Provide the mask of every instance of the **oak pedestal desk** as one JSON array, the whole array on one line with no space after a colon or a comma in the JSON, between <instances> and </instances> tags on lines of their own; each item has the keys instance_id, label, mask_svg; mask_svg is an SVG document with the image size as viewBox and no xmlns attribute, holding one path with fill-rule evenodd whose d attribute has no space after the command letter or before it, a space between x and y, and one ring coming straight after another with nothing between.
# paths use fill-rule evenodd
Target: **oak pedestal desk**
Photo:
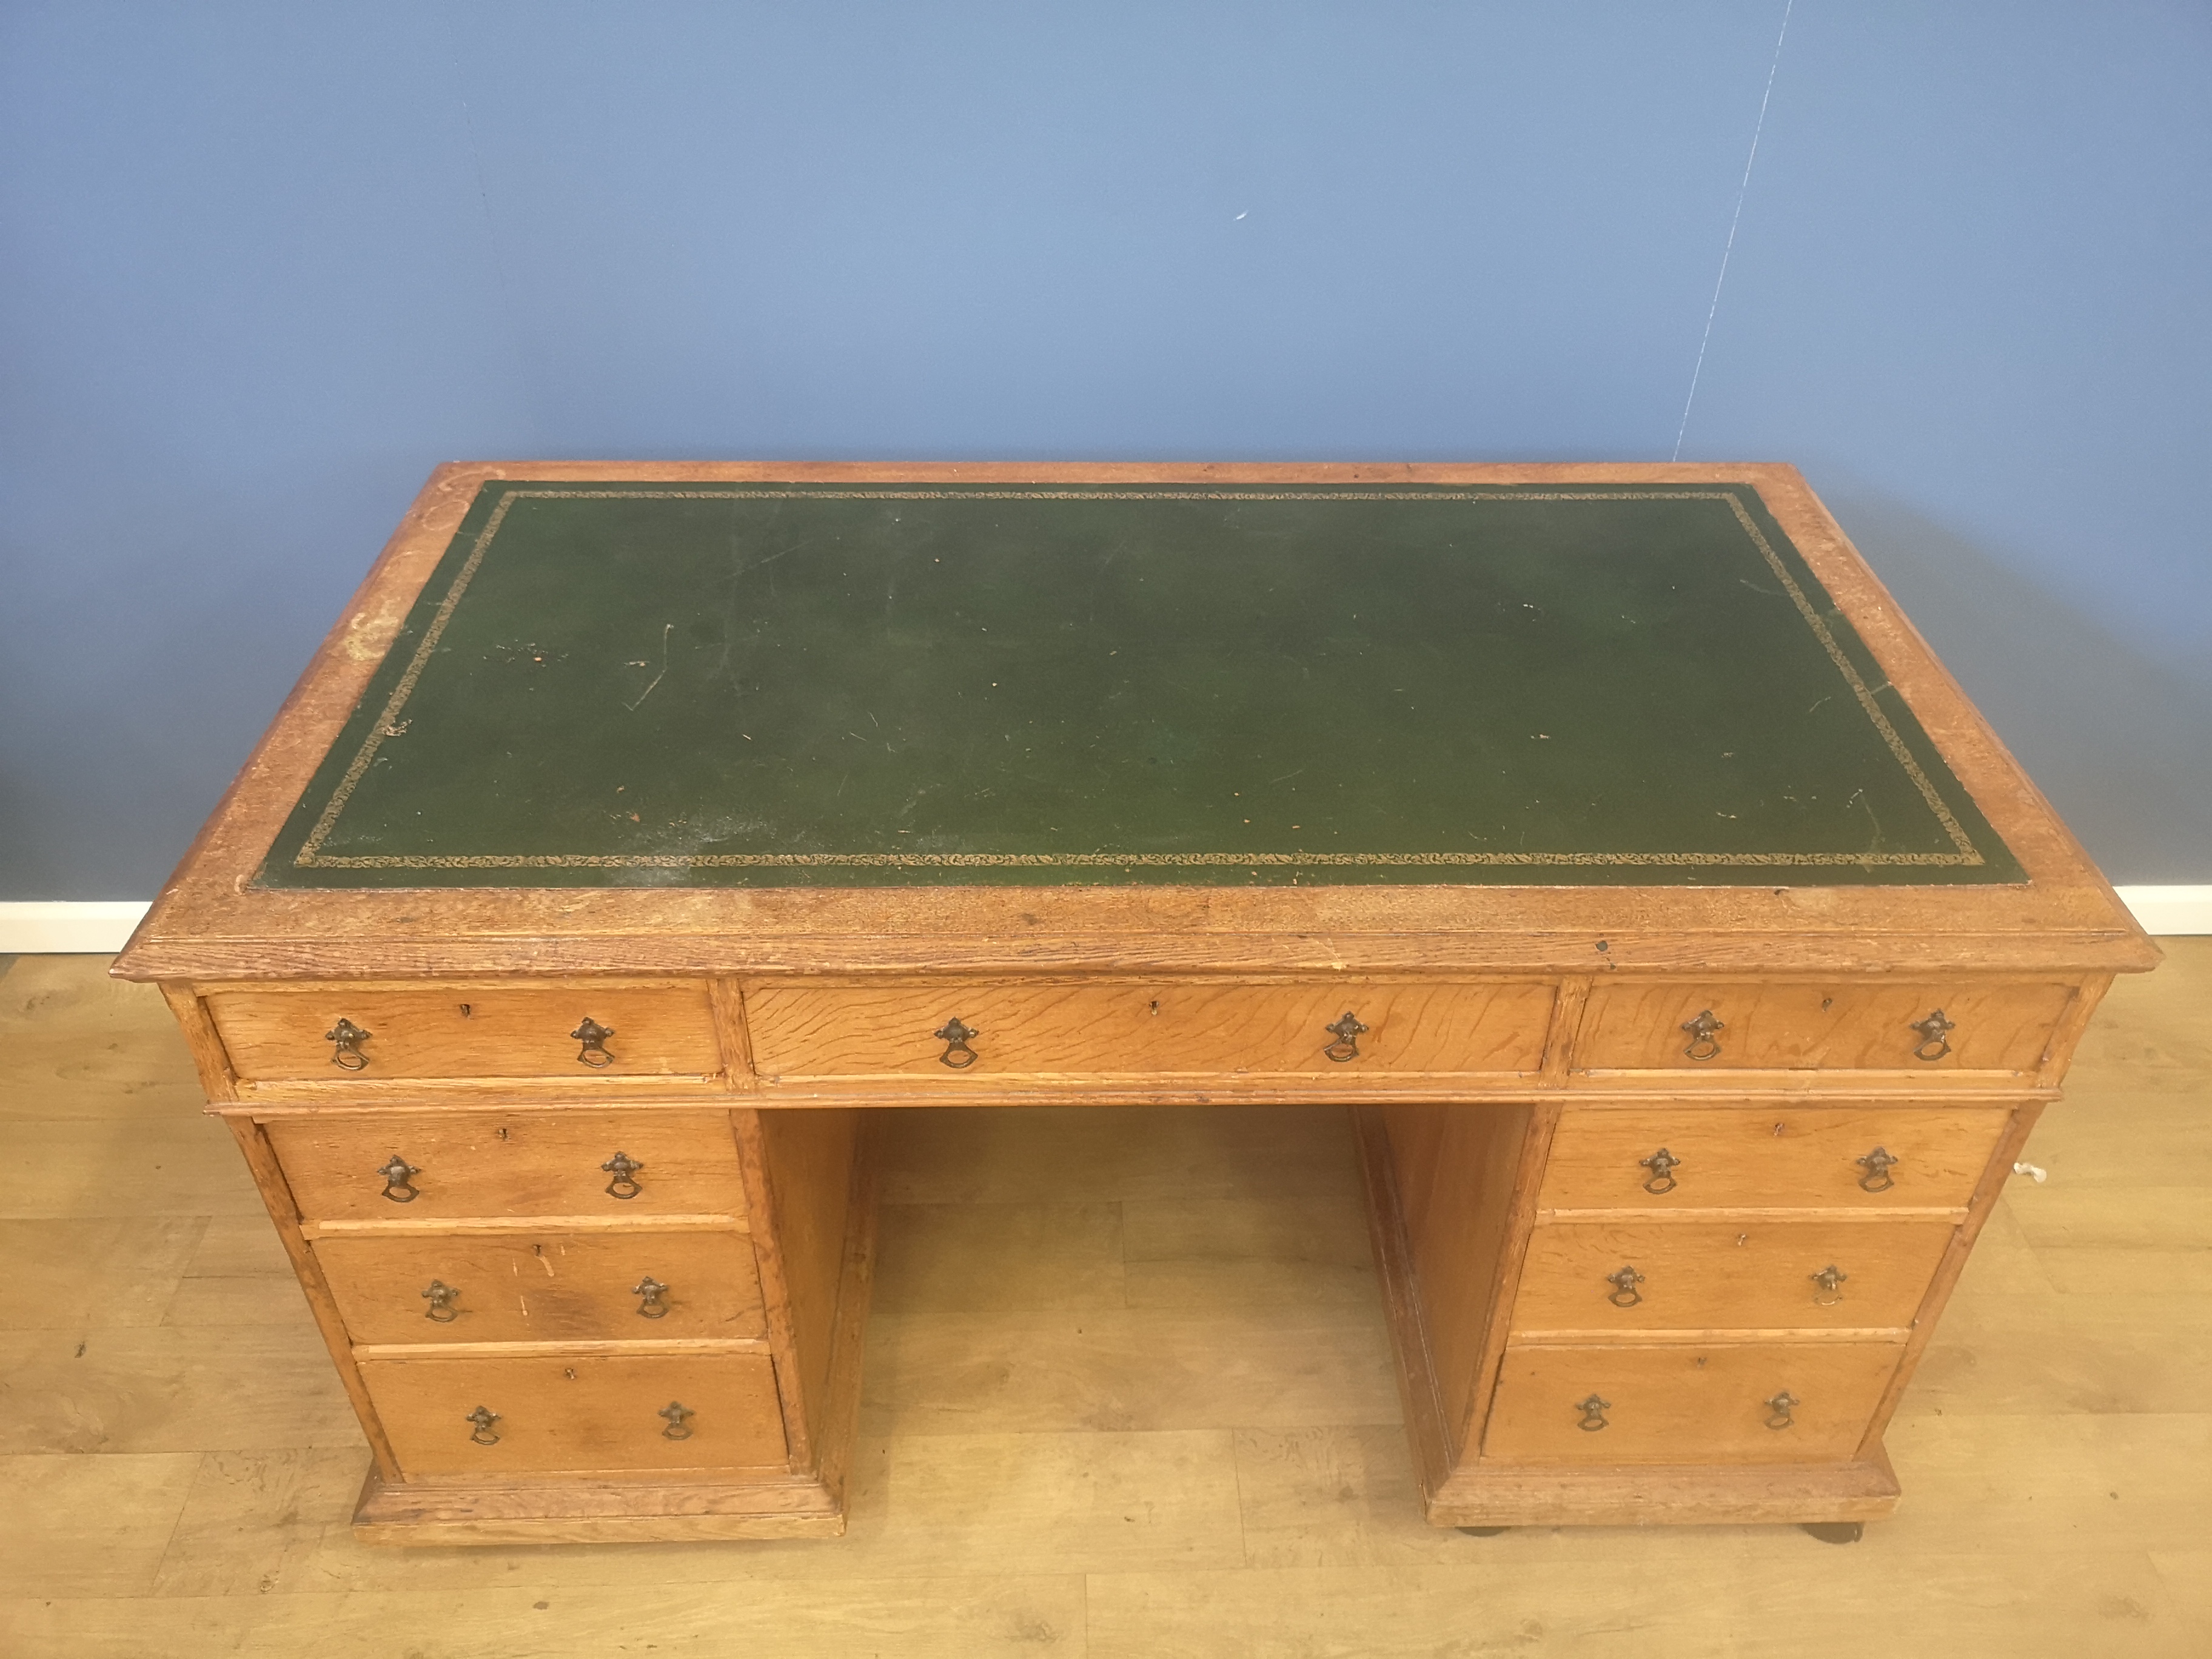
<instances>
[{"instance_id":1,"label":"oak pedestal desk","mask_svg":"<svg viewBox=\"0 0 2212 1659\"><path fill-rule=\"evenodd\" d=\"M1344 1103L1355 1115L1411 1443L1430 1520L1441 1525L1767 1520L1848 1527L1896 1503L1882 1433L1975 1237L2112 974L2151 967L2157 952L1789 466L1054 466L531 464L447 465L434 475L115 969L161 984L267 1202L374 1451L361 1532L395 1543L824 1535L841 1532L871 1266L870 1115L911 1105L1119 1104L1140 1137L1148 1103Z\"/></svg>"}]
</instances>

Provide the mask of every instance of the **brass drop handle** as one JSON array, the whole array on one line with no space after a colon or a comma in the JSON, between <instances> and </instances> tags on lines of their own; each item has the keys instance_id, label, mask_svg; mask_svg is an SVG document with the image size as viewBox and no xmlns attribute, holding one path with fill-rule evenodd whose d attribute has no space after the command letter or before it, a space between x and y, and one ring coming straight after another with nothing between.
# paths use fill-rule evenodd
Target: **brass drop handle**
<instances>
[{"instance_id":1,"label":"brass drop handle","mask_svg":"<svg viewBox=\"0 0 2212 1659\"><path fill-rule=\"evenodd\" d=\"M435 1279L420 1294L429 1304L425 1317L435 1322L449 1323L456 1321L461 1310L453 1305L459 1293L458 1288L447 1285L439 1279Z\"/></svg>"},{"instance_id":2,"label":"brass drop handle","mask_svg":"<svg viewBox=\"0 0 2212 1659\"><path fill-rule=\"evenodd\" d=\"M474 1426L469 1439L477 1443L487 1446L497 1443L501 1437L492 1428L492 1425L501 1419L501 1414L491 1411L480 1404L463 1419Z\"/></svg>"},{"instance_id":3,"label":"brass drop handle","mask_svg":"<svg viewBox=\"0 0 2212 1659\"><path fill-rule=\"evenodd\" d=\"M1817 1288L1813 1300L1815 1305L1831 1307L1842 1302L1841 1286L1850 1277L1832 1263L1809 1277Z\"/></svg>"},{"instance_id":4,"label":"brass drop handle","mask_svg":"<svg viewBox=\"0 0 2212 1659\"><path fill-rule=\"evenodd\" d=\"M1583 1401L1576 1404L1574 1409L1582 1414L1577 1426L1583 1431L1593 1432L1601 1431L1608 1426L1604 1413L1610 1408L1610 1404L1594 1392Z\"/></svg>"},{"instance_id":5,"label":"brass drop handle","mask_svg":"<svg viewBox=\"0 0 2212 1659\"><path fill-rule=\"evenodd\" d=\"M1691 1036L1692 1040L1682 1053L1692 1061L1707 1061L1717 1056L1721 1050L1716 1034L1727 1028L1725 1024L1716 1017L1712 1010L1707 1007L1690 1020L1682 1023L1680 1029Z\"/></svg>"},{"instance_id":6,"label":"brass drop handle","mask_svg":"<svg viewBox=\"0 0 2212 1659\"><path fill-rule=\"evenodd\" d=\"M411 1182L411 1176L421 1170L409 1164L395 1152L387 1164L373 1171L386 1182L382 1195L392 1201L402 1203L411 1202L420 1194Z\"/></svg>"},{"instance_id":7,"label":"brass drop handle","mask_svg":"<svg viewBox=\"0 0 2212 1659\"><path fill-rule=\"evenodd\" d=\"M604 1068L611 1064L614 1058L605 1047L606 1040L615 1035L613 1029L605 1027L586 1016L569 1036L581 1044L578 1057L579 1062L597 1069Z\"/></svg>"},{"instance_id":8,"label":"brass drop handle","mask_svg":"<svg viewBox=\"0 0 2212 1659\"><path fill-rule=\"evenodd\" d=\"M1924 1019L1911 1024L1909 1029L1919 1034L1923 1040L1913 1051L1915 1058L1924 1062L1935 1062L1952 1053L1948 1034L1957 1029L1955 1022L1949 1019L1942 1009L1937 1007Z\"/></svg>"},{"instance_id":9,"label":"brass drop handle","mask_svg":"<svg viewBox=\"0 0 2212 1659\"><path fill-rule=\"evenodd\" d=\"M617 1150L611 1158L599 1167L613 1177L604 1190L611 1196L622 1200L634 1199L641 1190L641 1185L635 1178L636 1172L645 1167L641 1162L630 1158L626 1152Z\"/></svg>"},{"instance_id":10,"label":"brass drop handle","mask_svg":"<svg viewBox=\"0 0 2212 1659\"><path fill-rule=\"evenodd\" d=\"M641 1297L641 1304L636 1311L640 1316L654 1319L665 1317L670 1310L669 1304L663 1299L670 1290L669 1286L647 1275L634 1286L631 1293Z\"/></svg>"},{"instance_id":11,"label":"brass drop handle","mask_svg":"<svg viewBox=\"0 0 2212 1659\"><path fill-rule=\"evenodd\" d=\"M1607 1297L1613 1305L1625 1309L1638 1305L1643 1298L1636 1287L1644 1281L1644 1277L1632 1266L1626 1264L1614 1273L1605 1276L1605 1281L1614 1287Z\"/></svg>"},{"instance_id":12,"label":"brass drop handle","mask_svg":"<svg viewBox=\"0 0 2212 1659\"><path fill-rule=\"evenodd\" d=\"M662 1431L662 1437L671 1440L684 1440L691 1437L693 1433L688 1420L697 1413L678 1402L672 1401L669 1405L660 1409L657 1414L666 1421L667 1426Z\"/></svg>"},{"instance_id":13,"label":"brass drop handle","mask_svg":"<svg viewBox=\"0 0 2212 1659\"><path fill-rule=\"evenodd\" d=\"M980 1030L969 1027L956 1015L933 1034L947 1045L939 1058L942 1064L954 1069L964 1069L975 1064L979 1057L969 1045L970 1040L981 1035Z\"/></svg>"},{"instance_id":14,"label":"brass drop handle","mask_svg":"<svg viewBox=\"0 0 2212 1659\"><path fill-rule=\"evenodd\" d=\"M1674 1189L1677 1183L1672 1172L1683 1163L1663 1146L1650 1157L1639 1161L1639 1165L1650 1171L1650 1176L1644 1184L1644 1190L1654 1194L1663 1194Z\"/></svg>"},{"instance_id":15,"label":"brass drop handle","mask_svg":"<svg viewBox=\"0 0 2212 1659\"><path fill-rule=\"evenodd\" d=\"M1793 1426L1792 1411L1802 1403L1785 1389L1763 1402L1768 1412L1765 1425L1771 1430L1784 1430Z\"/></svg>"},{"instance_id":16,"label":"brass drop handle","mask_svg":"<svg viewBox=\"0 0 2212 1659\"><path fill-rule=\"evenodd\" d=\"M1335 1038L1322 1050L1328 1059L1335 1062L1348 1062L1359 1057L1358 1038L1370 1030L1370 1027L1359 1021L1354 1012L1347 1010L1340 1019L1322 1028Z\"/></svg>"},{"instance_id":17,"label":"brass drop handle","mask_svg":"<svg viewBox=\"0 0 2212 1659\"><path fill-rule=\"evenodd\" d=\"M1878 1146L1854 1161L1865 1171L1857 1182L1861 1188L1871 1194L1889 1190L1895 1183L1888 1171L1900 1164L1901 1160L1888 1153L1885 1147Z\"/></svg>"},{"instance_id":18,"label":"brass drop handle","mask_svg":"<svg viewBox=\"0 0 2212 1659\"><path fill-rule=\"evenodd\" d=\"M362 1051L361 1045L373 1036L371 1032L357 1026L345 1018L340 1018L325 1035L325 1040L334 1044L332 1063L345 1070L357 1072L368 1066L368 1059Z\"/></svg>"}]
</instances>

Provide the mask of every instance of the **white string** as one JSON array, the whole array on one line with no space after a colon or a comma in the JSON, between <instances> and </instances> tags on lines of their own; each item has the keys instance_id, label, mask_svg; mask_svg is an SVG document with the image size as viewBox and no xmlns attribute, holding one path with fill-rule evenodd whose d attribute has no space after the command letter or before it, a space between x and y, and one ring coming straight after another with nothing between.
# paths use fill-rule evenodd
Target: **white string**
<instances>
[{"instance_id":1,"label":"white string","mask_svg":"<svg viewBox=\"0 0 2212 1659\"><path fill-rule=\"evenodd\" d=\"M1671 459L1679 460L1713 325L1753 169L1794 2L1787 0L1745 168L1735 203L1711 301Z\"/></svg>"}]
</instances>

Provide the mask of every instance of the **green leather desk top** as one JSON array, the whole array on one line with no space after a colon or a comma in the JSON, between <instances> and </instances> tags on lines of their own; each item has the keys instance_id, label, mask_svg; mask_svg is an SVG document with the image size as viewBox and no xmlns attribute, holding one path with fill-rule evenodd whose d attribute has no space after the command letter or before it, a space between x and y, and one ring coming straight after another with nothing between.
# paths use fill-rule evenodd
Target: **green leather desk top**
<instances>
[{"instance_id":1,"label":"green leather desk top","mask_svg":"<svg viewBox=\"0 0 2212 1659\"><path fill-rule=\"evenodd\" d=\"M2021 871L1750 486L690 484L497 483L484 484L393 645L271 848L258 882L282 888L1174 884L1864 884L2019 882Z\"/></svg>"}]
</instances>

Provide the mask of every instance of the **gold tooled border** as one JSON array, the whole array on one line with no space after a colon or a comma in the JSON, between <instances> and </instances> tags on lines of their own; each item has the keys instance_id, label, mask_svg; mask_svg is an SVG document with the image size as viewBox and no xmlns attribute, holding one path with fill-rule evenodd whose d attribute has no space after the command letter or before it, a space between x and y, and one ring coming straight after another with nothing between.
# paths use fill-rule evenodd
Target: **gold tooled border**
<instances>
[{"instance_id":1,"label":"gold tooled border","mask_svg":"<svg viewBox=\"0 0 2212 1659\"><path fill-rule=\"evenodd\" d=\"M696 867L1042 868L1649 866L1656 867L1873 866L1981 866L1984 860L1822 618L1734 491L1726 489L1495 492L1427 489L1356 490L1044 489L1017 486L959 489L768 489L738 485L716 489L573 489L519 488L504 492L441 601L410 662L295 857L294 867L337 869L692 868ZM1951 853L1775 853L1771 854L1448 852L1407 854L995 854L985 853L422 855L324 855L320 850L384 741L403 729L399 715L514 501L526 499L967 499L981 495L1049 500L1327 500L1512 501L1659 500L1725 501L1956 849Z\"/></svg>"}]
</instances>

